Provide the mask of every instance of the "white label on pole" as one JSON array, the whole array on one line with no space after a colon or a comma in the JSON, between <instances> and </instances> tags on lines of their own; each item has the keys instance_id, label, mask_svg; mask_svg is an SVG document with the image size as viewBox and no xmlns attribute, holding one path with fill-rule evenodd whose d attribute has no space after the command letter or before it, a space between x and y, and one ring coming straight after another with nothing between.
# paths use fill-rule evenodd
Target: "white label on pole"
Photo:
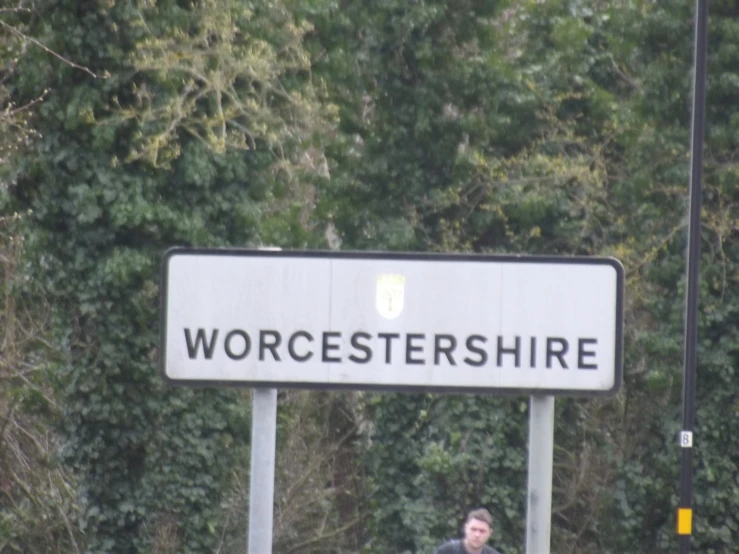
<instances>
[{"instance_id":1,"label":"white label on pole","mask_svg":"<svg viewBox=\"0 0 739 554\"><path fill-rule=\"evenodd\" d=\"M551 393L614 394L621 384L623 267L611 258L554 258L277 251L172 249L166 255L163 262L161 369L168 382L188 384L238 384L261 386L330 387L462 391L534 391Z\"/></svg>"},{"instance_id":2,"label":"white label on pole","mask_svg":"<svg viewBox=\"0 0 739 554\"><path fill-rule=\"evenodd\" d=\"M683 448L692 448L693 444L693 433L690 431L680 431L680 446Z\"/></svg>"}]
</instances>

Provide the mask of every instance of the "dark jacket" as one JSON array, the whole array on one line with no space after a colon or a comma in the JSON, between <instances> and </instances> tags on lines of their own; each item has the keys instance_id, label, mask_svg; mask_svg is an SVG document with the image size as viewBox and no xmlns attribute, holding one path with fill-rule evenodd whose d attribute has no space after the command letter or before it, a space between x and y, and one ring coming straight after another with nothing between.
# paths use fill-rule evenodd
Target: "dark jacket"
<instances>
[{"instance_id":1,"label":"dark jacket","mask_svg":"<svg viewBox=\"0 0 739 554\"><path fill-rule=\"evenodd\" d=\"M436 550L434 554L468 554L466 550L463 546L463 541L459 539L456 539L443 544ZM483 547L482 554L500 554L498 551L487 545Z\"/></svg>"}]
</instances>

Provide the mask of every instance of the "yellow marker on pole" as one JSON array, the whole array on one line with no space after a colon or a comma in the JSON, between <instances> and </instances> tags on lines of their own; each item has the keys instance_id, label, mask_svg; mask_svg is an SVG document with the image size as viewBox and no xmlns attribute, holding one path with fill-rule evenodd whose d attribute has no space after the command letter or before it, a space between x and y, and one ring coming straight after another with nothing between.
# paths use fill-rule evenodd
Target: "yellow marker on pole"
<instances>
[{"instance_id":1,"label":"yellow marker on pole","mask_svg":"<svg viewBox=\"0 0 739 554\"><path fill-rule=\"evenodd\" d=\"M679 508L678 510L677 533L680 535L692 535L692 509L688 508Z\"/></svg>"}]
</instances>

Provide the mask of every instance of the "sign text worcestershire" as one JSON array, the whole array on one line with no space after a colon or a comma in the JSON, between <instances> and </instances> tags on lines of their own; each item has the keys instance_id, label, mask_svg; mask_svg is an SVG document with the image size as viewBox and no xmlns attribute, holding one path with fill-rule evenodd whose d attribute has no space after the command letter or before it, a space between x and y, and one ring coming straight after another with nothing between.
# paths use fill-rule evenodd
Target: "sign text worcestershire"
<instances>
[{"instance_id":1,"label":"sign text worcestershire","mask_svg":"<svg viewBox=\"0 0 739 554\"><path fill-rule=\"evenodd\" d=\"M224 332L218 328L209 330L184 328L184 337L189 358L210 360L220 348L230 360L239 361L252 357L262 361L281 362L291 360L298 363L309 362L365 364L373 363L419 365L440 365L481 367L494 364L497 368L512 363L514 367L597 370L597 339L588 337L570 339L562 337L511 336L474 334L469 335L381 332L374 334L364 331L348 333L330 330L314 333L304 330L285 332L269 329L258 330L250 333L242 329L234 329Z\"/></svg>"}]
</instances>

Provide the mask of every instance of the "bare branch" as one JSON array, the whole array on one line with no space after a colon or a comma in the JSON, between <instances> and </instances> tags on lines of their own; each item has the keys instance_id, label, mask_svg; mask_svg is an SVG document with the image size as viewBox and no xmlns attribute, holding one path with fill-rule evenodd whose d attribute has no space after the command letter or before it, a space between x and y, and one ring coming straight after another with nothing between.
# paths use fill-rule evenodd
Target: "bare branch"
<instances>
[{"instance_id":1,"label":"bare branch","mask_svg":"<svg viewBox=\"0 0 739 554\"><path fill-rule=\"evenodd\" d=\"M94 78L98 78L99 76L88 68L77 64L66 58L43 44L36 39L27 35L19 30L15 27L5 22L0 19L0 26L24 40L26 40L39 47L49 54L55 57L67 65L85 72L92 76Z\"/></svg>"}]
</instances>

